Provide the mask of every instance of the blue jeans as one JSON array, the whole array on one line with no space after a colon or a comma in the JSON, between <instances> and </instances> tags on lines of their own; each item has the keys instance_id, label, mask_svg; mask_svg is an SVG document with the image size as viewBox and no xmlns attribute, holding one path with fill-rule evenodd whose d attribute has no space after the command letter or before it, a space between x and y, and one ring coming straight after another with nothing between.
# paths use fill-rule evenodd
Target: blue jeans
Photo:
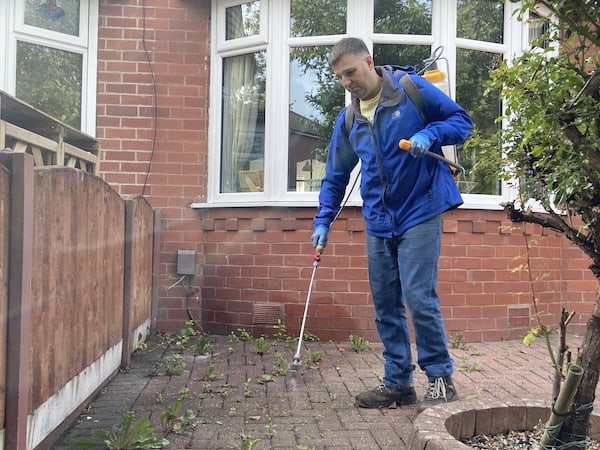
<instances>
[{"instance_id":1,"label":"blue jeans","mask_svg":"<svg viewBox=\"0 0 600 450\"><path fill-rule=\"evenodd\" d=\"M390 238L367 236L367 249L369 278L375 309L376 326L383 344L384 372L383 382L387 387L398 388L412 386L415 367L412 360L411 347L407 315L407 307L410 314L415 334L419 367L425 372L429 379L451 375L453 371L453 361L449 354L447 339L439 305L439 299L436 289L438 274L438 261L440 249L442 221L440 215L408 230L403 235Z\"/></svg>"}]
</instances>

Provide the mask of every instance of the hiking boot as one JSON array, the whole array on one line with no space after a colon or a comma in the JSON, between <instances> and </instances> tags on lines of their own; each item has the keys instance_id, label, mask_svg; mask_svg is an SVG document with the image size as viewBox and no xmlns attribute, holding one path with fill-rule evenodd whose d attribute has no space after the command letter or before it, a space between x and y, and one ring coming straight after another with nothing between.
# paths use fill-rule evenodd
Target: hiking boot
<instances>
[{"instance_id":1,"label":"hiking boot","mask_svg":"<svg viewBox=\"0 0 600 450\"><path fill-rule=\"evenodd\" d=\"M417 409L420 412L432 406L452 401L457 400L457 393L452 381L451 376L444 377L439 377L429 381L429 386L428 391L425 395L423 400L419 405Z\"/></svg>"},{"instance_id":2,"label":"hiking boot","mask_svg":"<svg viewBox=\"0 0 600 450\"><path fill-rule=\"evenodd\" d=\"M405 405L417 403L416 393L413 386L397 389L391 388L382 384L371 390L366 391L356 396L356 405L365 408L378 408L389 407L392 403L396 403L396 405Z\"/></svg>"}]
</instances>

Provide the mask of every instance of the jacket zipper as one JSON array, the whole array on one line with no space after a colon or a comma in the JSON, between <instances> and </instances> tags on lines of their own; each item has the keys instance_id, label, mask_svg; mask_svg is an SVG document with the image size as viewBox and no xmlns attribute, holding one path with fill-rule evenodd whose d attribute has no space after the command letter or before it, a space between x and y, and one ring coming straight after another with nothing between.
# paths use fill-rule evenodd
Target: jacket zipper
<instances>
[{"instance_id":1,"label":"jacket zipper","mask_svg":"<svg viewBox=\"0 0 600 450\"><path fill-rule=\"evenodd\" d=\"M382 181L382 185L381 200L385 211L388 216L390 221L390 225L392 234L393 234L395 228L394 219L388 208L386 203L385 196L387 189L387 179L382 160L382 157L375 136L372 123L367 121L369 132L372 142L380 172L380 174Z\"/></svg>"}]
</instances>

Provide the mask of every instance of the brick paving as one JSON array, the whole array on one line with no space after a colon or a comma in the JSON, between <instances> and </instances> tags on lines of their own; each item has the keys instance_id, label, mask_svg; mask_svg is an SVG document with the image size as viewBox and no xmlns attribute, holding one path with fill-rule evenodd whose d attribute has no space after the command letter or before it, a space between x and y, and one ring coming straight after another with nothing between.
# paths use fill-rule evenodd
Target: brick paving
<instances>
[{"instance_id":1,"label":"brick paving","mask_svg":"<svg viewBox=\"0 0 600 450\"><path fill-rule=\"evenodd\" d=\"M378 385L382 372L381 344L373 342L367 351L356 353L348 343L308 342L303 346L303 355L322 353L322 361L308 368L305 363L296 374L277 375L278 368L287 369L296 348L285 342L274 342L262 356L258 354L253 341L233 341L229 336L209 336L213 343L210 356L195 356L192 350L184 351L185 371L180 375L166 375L159 365L177 350L161 349L154 340L149 342L148 348L134 353L130 369L119 373L54 446L56 450L74 449L74 438L90 436L92 429L110 429L118 424L123 411L134 410L137 418L148 417L159 435L163 433L162 415L179 397L183 404L176 416L181 416L186 409L193 411L195 418L179 432L168 432L169 449L405 449L417 414L415 406L369 410L355 407L353 403L355 394ZM476 404L512 400L551 400L552 368L545 344L539 339L527 348L519 341L469 344L460 348L452 348L456 373L453 377L459 393L461 409L467 401ZM425 393L426 378L422 372L416 372L415 387L420 398ZM568 344L575 350L581 339L570 335ZM252 447L252 440L260 440Z\"/></svg>"}]
</instances>

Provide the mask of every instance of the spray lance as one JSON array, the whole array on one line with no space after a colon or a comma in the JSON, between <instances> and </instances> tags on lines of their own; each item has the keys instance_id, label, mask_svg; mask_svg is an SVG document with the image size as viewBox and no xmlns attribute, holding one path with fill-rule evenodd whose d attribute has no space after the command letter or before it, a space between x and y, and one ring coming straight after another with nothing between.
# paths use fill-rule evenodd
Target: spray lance
<instances>
[{"instance_id":1,"label":"spray lance","mask_svg":"<svg viewBox=\"0 0 600 450\"><path fill-rule=\"evenodd\" d=\"M320 244L316 247L314 255L313 268L308 290L300 332L297 348L295 355L294 355L292 364L290 366L290 370L295 373L299 370L300 366L300 356L303 339L304 330L306 322L307 315L310 299L313 283L315 276L316 270L319 265L321 258L321 256L324 246Z\"/></svg>"}]
</instances>

